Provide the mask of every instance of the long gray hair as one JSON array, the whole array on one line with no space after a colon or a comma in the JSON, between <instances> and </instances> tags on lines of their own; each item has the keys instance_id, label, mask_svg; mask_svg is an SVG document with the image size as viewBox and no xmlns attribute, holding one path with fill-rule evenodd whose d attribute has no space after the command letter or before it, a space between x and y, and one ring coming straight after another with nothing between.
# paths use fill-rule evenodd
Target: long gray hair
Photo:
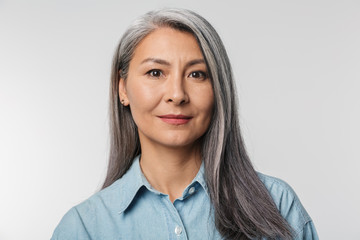
<instances>
[{"instance_id":1,"label":"long gray hair","mask_svg":"<svg viewBox=\"0 0 360 240\"><path fill-rule=\"evenodd\" d=\"M220 38L214 28L203 18L192 11L181 9L163 9L156 11L152 11L140 17L130 26L121 39L113 59L110 96L110 131L111 137L110 156L107 175L103 187L107 187L123 176L130 167L135 156L141 153L139 138L136 125L133 120L129 107L125 107L120 104L118 84L120 77L126 79L128 73L129 65L136 47L143 38L156 29L162 27L168 27L178 30L192 33L197 40L204 57L212 83L214 94L214 109L212 119L209 128L202 138L202 160L204 161L206 181L208 186L210 199L215 211L215 224L220 234L226 239L248 239L266 237L270 239L280 238L291 239L291 230L289 226L279 213L271 197L255 171L248 157L240 131L237 108L237 100L231 67L226 51Z\"/></svg>"}]
</instances>

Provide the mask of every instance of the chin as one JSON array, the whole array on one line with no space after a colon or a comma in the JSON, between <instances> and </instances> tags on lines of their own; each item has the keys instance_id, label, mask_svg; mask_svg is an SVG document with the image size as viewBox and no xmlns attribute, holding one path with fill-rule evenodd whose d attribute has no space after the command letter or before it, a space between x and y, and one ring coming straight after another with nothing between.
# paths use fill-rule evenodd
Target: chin
<instances>
[{"instance_id":1,"label":"chin","mask_svg":"<svg viewBox=\"0 0 360 240\"><path fill-rule=\"evenodd\" d=\"M161 131L160 130L157 134L153 132L149 134L144 134L143 131L140 136L140 140L143 144L147 144L148 143L153 146L155 147L157 146L167 148L188 148L199 144L199 139L200 139L202 135L187 132L173 131L166 131L166 133Z\"/></svg>"},{"instance_id":2,"label":"chin","mask_svg":"<svg viewBox=\"0 0 360 240\"><path fill-rule=\"evenodd\" d=\"M198 145L199 141L197 140L200 138L195 138L197 139L168 139L168 141L165 141L163 145L172 148L178 148L191 147L197 145Z\"/></svg>"}]
</instances>

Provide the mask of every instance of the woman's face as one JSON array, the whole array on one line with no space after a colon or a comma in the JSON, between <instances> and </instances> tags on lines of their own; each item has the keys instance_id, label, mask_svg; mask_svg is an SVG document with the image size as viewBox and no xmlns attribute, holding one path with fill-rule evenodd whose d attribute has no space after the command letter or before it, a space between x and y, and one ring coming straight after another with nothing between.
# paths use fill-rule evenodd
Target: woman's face
<instances>
[{"instance_id":1,"label":"woman's face","mask_svg":"<svg viewBox=\"0 0 360 240\"><path fill-rule=\"evenodd\" d=\"M142 147L146 146L163 146L173 148L190 146L206 132L211 121L214 99L211 81L208 76L206 65L201 51L196 40L192 34L168 28L159 28L145 37L137 46L129 66L128 76L126 80L120 78L119 89L120 99L124 101L124 105L129 105L134 120L137 126Z\"/></svg>"}]
</instances>

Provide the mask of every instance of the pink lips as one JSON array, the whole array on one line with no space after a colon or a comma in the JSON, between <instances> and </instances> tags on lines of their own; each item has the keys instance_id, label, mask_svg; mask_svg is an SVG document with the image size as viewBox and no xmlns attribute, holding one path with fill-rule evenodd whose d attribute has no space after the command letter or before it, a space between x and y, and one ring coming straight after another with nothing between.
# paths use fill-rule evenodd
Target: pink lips
<instances>
[{"instance_id":1,"label":"pink lips","mask_svg":"<svg viewBox=\"0 0 360 240\"><path fill-rule=\"evenodd\" d=\"M188 122L193 118L191 116L181 115L176 115L170 114L168 115L164 115L158 116L161 120L169 124L178 125L186 124Z\"/></svg>"}]
</instances>

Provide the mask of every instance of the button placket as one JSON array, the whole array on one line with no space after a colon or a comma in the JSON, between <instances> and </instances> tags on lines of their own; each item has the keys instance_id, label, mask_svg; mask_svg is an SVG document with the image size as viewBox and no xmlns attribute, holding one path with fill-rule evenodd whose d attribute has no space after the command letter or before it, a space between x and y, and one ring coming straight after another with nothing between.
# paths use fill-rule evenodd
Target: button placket
<instances>
[{"instance_id":1,"label":"button placket","mask_svg":"<svg viewBox=\"0 0 360 240\"><path fill-rule=\"evenodd\" d=\"M169 239L184 240L188 240L186 230L182 222L182 220L176 207L174 206L176 205L178 200L177 200L173 203L171 202L169 198L164 196L163 198L162 196L162 202L164 203L165 211L165 216L166 216L169 233Z\"/></svg>"},{"instance_id":2,"label":"button placket","mask_svg":"<svg viewBox=\"0 0 360 240\"><path fill-rule=\"evenodd\" d=\"M178 226L176 226L175 229L175 231L174 231L177 236L180 236L182 232L182 227Z\"/></svg>"}]
</instances>

